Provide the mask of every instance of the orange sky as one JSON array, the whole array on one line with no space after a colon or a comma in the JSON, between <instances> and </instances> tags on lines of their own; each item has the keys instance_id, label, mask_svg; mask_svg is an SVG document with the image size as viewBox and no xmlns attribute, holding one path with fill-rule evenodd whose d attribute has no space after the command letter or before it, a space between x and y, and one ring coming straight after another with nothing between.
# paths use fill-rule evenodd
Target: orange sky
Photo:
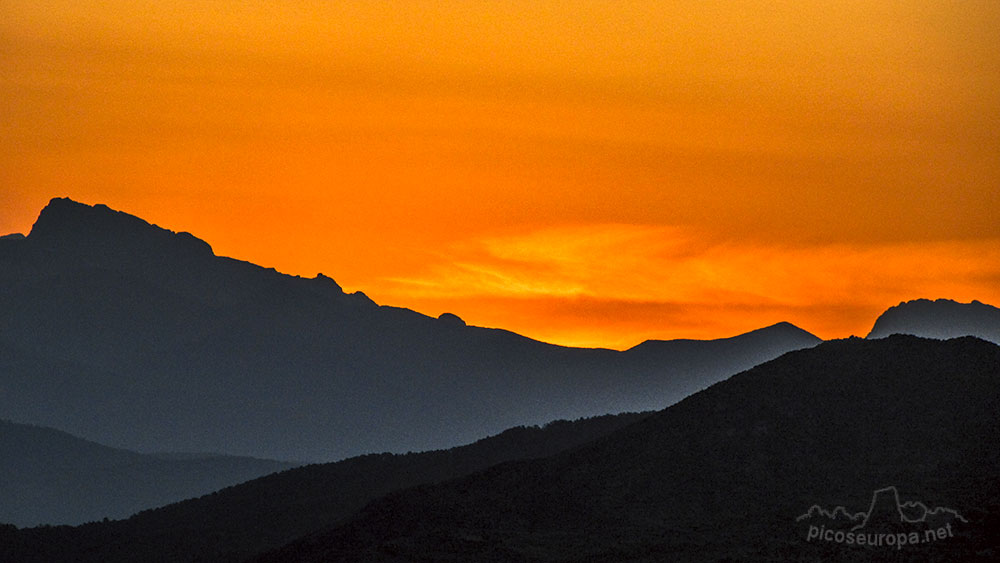
<instances>
[{"instance_id":1,"label":"orange sky","mask_svg":"<svg viewBox=\"0 0 1000 563\"><path fill-rule=\"evenodd\" d=\"M471 324L502 327L551 342L623 348L647 338L721 338L785 319L826 338L866 333L880 311L903 300L921 297L1000 302L1000 27L1000 1L721 2L685 0L666 2L425 2L281 0L265 2L39 1L3 0L0 11L0 232L26 232L49 197L64 196L128 211L165 227L194 232L221 253L308 277L323 271L350 291L363 290L377 301L430 313L455 312Z\"/></svg>"}]
</instances>

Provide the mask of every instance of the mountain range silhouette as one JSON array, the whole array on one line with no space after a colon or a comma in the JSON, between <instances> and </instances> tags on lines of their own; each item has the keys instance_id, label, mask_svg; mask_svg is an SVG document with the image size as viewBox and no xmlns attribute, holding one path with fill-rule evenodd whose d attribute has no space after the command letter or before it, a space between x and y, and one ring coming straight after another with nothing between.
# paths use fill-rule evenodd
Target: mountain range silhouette
<instances>
[{"instance_id":1,"label":"mountain range silhouette","mask_svg":"<svg viewBox=\"0 0 1000 563\"><path fill-rule=\"evenodd\" d=\"M118 521L24 529L0 525L0 561L343 561L456 560L537 561L870 560L870 554L808 543L794 526L797 515L868 529L952 520L962 523L949 540L897 558L922 561L989 560L1000 544L1000 484L995 477L1000 461L1000 347L974 336L940 340L896 334L913 330L937 338L959 332L988 337L994 324L990 305L921 300L900 304L879 318L868 337L825 342L786 322L724 340L649 341L624 352L554 346L501 330L469 326L455 313L432 318L409 310L378 305L361 292L348 294L328 276L305 279L214 254L210 246L192 235L168 231L122 212L56 198L43 210L30 234L0 239L0 416L63 429L111 448L38 426L0 423L0 471L10 471L0 505L15 497L37 472L38 481L61 479L82 490L118 476L123 494L134 481L176 479L185 463L210 458L156 454L165 451L227 452L305 461L330 460L376 451L428 450L421 453L365 455L292 469ZM849 513L841 503L862 491L875 491L866 512ZM656 413L610 415L524 428L554 419L655 409ZM902 503L893 483L927 501Z\"/></svg>"},{"instance_id":2,"label":"mountain range silhouette","mask_svg":"<svg viewBox=\"0 0 1000 563\"><path fill-rule=\"evenodd\" d=\"M374 451L417 451L452 446L519 425L619 412L659 409L736 372L795 349L817 345L820 339L786 322L722 340L649 342L627 351L569 348L542 343L507 331L468 326L454 314L433 318L405 309L378 305L361 292L347 293L327 275L306 279L214 254L210 245L187 233L175 233L125 213L57 198L44 207L28 236L0 239L0 389L0 415L15 421L72 430L75 435L106 445L140 451L202 451L296 461L326 461Z\"/></svg>"},{"instance_id":3,"label":"mountain range silhouette","mask_svg":"<svg viewBox=\"0 0 1000 563\"><path fill-rule=\"evenodd\" d=\"M549 429L517 429L463 448L398 456L386 454L294 469L120 521L79 526L16 530L0 526L0 561L34 562L193 561L311 562L316 561L815 561L990 561L1000 540L1000 484L995 477L1000 461L1000 409L1000 346L970 337L944 341L896 335L879 340L848 339L790 353L731 377L658 412L628 420L615 417L556 425L557 439L539 447ZM874 551L808 541L801 532L801 507L816 504L807 514L817 516L836 499L865 501L875 520L948 514L940 507L962 507L952 522L953 536L935 543ZM886 482L904 483L930 503L901 502ZM847 529L856 524L842 507L832 511ZM857 496L858 490L877 491L870 500Z\"/></svg>"},{"instance_id":4,"label":"mountain range silhouette","mask_svg":"<svg viewBox=\"0 0 1000 563\"><path fill-rule=\"evenodd\" d=\"M879 490L869 511L878 519L900 507L914 518L919 505L899 502L878 483L905 482L935 506L962 507L963 522L954 526L954 538L895 551L885 558L895 561L989 561L1000 539L1000 484L995 477L1000 461L1000 409L1000 346L970 337L941 341L899 335L876 340L849 339L791 353L734 376L603 439L545 459L505 464L459 479L393 493L375 501L346 522L259 557L256 561L321 561L480 560L503 561L800 561L813 560L868 561L882 557L868 550L808 542L795 519L809 500L820 500L820 507L860 489Z\"/></svg>"},{"instance_id":5,"label":"mountain range silhouette","mask_svg":"<svg viewBox=\"0 0 1000 563\"><path fill-rule=\"evenodd\" d=\"M346 519L374 499L395 490L466 475L503 462L546 457L602 437L644 418L650 413L627 413L569 421L553 421L541 427L516 427L469 444L445 450L405 454L369 454L332 463L308 465L262 477L203 496L140 512L125 520L93 523L75 527L49 526L19 530L0 527L0 562L61 561L96 562L242 561L258 553L274 548ZM94 499L96 508L105 505L110 499ZM81 477L71 473L63 476L71 481ZM55 475L51 469L44 475Z\"/></svg>"},{"instance_id":6,"label":"mountain range silhouette","mask_svg":"<svg viewBox=\"0 0 1000 563\"><path fill-rule=\"evenodd\" d=\"M975 301L968 303L961 303L947 299L939 299L932 301L924 298L905 302L890 308L879 316L867 338L880 338L896 333L909 334L931 338L945 339L971 335L1000 344L1000 308Z\"/></svg>"},{"instance_id":7,"label":"mountain range silhouette","mask_svg":"<svg viewBox=\"0 0 1000 563\"><path fill-rule=\"evenodd\" d=\"M104 518L125 518L141 510L207 494L230 485L293 467L293 464L278 461L207 454L145 454L99 445L54 429L13 423L0 420L0 522L26 526L45 524L79 524Z\"/></svg>"}]
</instances>

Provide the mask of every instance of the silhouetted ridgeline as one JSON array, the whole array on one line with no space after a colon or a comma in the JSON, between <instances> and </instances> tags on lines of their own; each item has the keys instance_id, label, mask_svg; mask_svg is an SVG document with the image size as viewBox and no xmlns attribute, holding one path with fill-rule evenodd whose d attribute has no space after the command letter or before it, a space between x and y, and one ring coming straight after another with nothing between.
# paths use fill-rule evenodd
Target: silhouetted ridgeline
<instances>
[{"instance_id":1,"label":"silhouetted ridgeline","mask_svg":"<svg viewBox=\"0 0 1000 563\"><path fill-rule=\"evenodd\" d=\"M884 339L835 341L788 354L733 377L603 439L551 458L505 464L442 484L421 486L389 495L367 506L351 521L289 545L257 561L736 561L995 561L1000 540L1000 407L1000 346L969 337L946 341L895 336ZM951 519L951 533L939 541L905 546L860 547L808 538L808 524L796 520L812 506L846 505L867 511L874 492L889 485L932 506L954 507L966 521ZM906 524L922 538L929 523Z\"/></svg>"},{"instance_id":2,"label":"silhouetted ridgeline","mask_svg":"<svg viewBox=\"0 0 1000 563\"><path fill-rule=\"evenodd\" d=\"M920 299L901 303L889 309L878 318L867 338L881 338L895 333L910 334L931 338L944 339L968 335L976 336L1000 345L1000 309L977 301L969 303L960 303L946 299L931 300Z\"/></svg>"},{"instance_id":3,"label":"silhouetted ridgeline","mask_svg":"<svg viewBox=\"0 0 1000 563\"><path fill-rule=\"evenodd\" d=\"M374 498L404 487L447 480L511 460L543 457L586 443L642 419L646 414L609 415L573 421L557 421L540 427L518 427L468 445L446 450L399 455L387 454L367 455L334 463L306 466L278 473L194 499L139 514L127 520L93 524L77 527L46 527L19 531L0 528L0 562L92 562L96 563L238 561L341 522Z\"/></svg>"},{"instance_id":4,"label":"silhouetted ridgeline","mask_svg":"<svg viewBox=\"0 0 1000 563\"><path fill-rule=\"evenodd\" d=\"M77 438L61 431L0 420L0 522L26 526L42 524L77 524L106 518L124 518L141 510L205 494L226 486L292 467L293 464L269 460L213 455L170 456L143 454L104 446Z\"/></svg>"},{"instance_id":5,"label":"silhouetted ridgeline","mask_svg":"<svg viewBox=\"0 0 1000 563\"><path fill-rule=\"evenodd\" d=\"M361 293L346 294L330 277L298 278L237 260L215 256L210 246L189 234L171 232L124 213L56 198L43 210L27 238L0 238L0 399L0 416L62 429L101 443L141 451L208 451L288 460L325 461L372 451L426 450L465 443L513 426L608 413L662 408L731 374L791 350L815 345L820 339L790 325L781 324L733 338L707 342L648 343L626 352L567 348L541 343L506 331L467 326L453 315L435 319L408 310L377 305Z\"/></svg>"}]
</instances>

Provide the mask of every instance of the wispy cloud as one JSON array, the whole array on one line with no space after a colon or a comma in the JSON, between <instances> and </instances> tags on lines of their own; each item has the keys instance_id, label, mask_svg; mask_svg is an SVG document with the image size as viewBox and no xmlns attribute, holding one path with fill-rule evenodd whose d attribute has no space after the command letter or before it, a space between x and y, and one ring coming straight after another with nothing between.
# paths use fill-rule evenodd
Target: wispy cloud
<instances>
[{"instance_id":1,"label":"wispy cloud","mask_svg":"<svg viewBox=\"0 0 1000 563\"><path fill-rule=\"evenodd\" d=\"M384 300L455 310L473 323L501 326L553 341L576 344L610 342L621 348L651 337L691 337L747 330L782 320L788 320L828 338L866 332L878 313L899 301L918 297L1000 301L1000 240L945 241L863 245L833 244L772 244L742 241L711 241L698 232L677 227L606 224L552 228L461 242L440 253L429 267L409 275L376 281L370 289Z\"/></svg>"}]
</instances>

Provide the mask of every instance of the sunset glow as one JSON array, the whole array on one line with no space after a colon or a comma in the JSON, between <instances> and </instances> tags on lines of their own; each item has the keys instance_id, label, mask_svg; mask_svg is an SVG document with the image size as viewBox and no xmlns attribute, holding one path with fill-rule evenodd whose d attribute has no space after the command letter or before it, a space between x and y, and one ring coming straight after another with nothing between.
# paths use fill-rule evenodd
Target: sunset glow
<instances>
[{"instance_id":1,"label":"sunset glow","mask_svg":"<svg viewBox=\"0 0 1000 563\"><path fill-rule=\"evenodd\" d=\"M408 307L434 316L451 311L474 325L499 327L556 343L626 348L649 338L717 338L786 320L827 339L867 333L879 312L903 300L925 297L1000 304L1000 33L1000 2L980 1L835 2L374 2L280 1L274 2L6 1L0 7L0 234L27 231L48 199L61 195L126 211L167 228L193 232L224 254L301 276L330 275L348 291L362 290L380 304Z\"/></svg>"}]
</instances>

